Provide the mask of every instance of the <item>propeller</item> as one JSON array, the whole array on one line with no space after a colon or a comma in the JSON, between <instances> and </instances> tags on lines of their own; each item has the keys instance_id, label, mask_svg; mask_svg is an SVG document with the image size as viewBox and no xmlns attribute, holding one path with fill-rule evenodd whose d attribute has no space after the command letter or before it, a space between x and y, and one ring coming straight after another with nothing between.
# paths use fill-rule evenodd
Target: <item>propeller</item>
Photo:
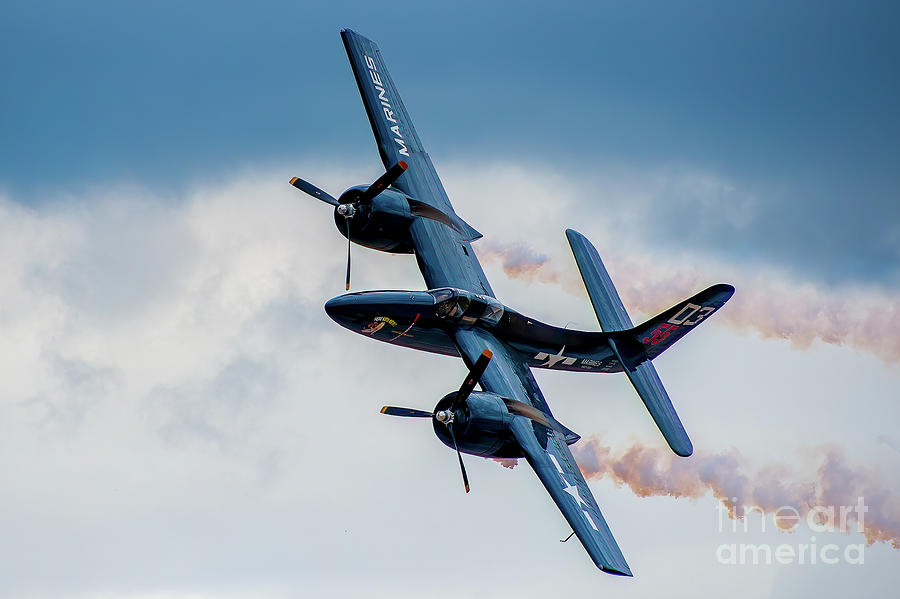
<instances>
[{"instance_id":1,"label":"propeller","mask_svg":"<svg viewBox=\"0 0 900 599\"><path fill-rule=\"evenodd\" d=\"M346 234L348 241L346 280L345 288L349 291L350 285L351 259L351 249L352 243L350 227L350 220L358 213L361 206L368 206L376 196L386 189L398 178L403 174L408 167L407 163L401 160L390 168L370 185L366 190L356 194L344 194L350 201L343 203L315 185L304 180L294 177L290 180L291 185L317 199L336 207L337 213L344 217L346 225Z\"/></svg>"},{"instance_id":2,"label":"propeller","mask_svg":"<svg viewBox=\"0 0 900 599\"><path fill-rule=\"evenodd\" d=\"M334 206L338 206L339 204L338 200L326 192L312 184L296 177L293 177L290 181L291 185L320 200Z\"/></svg>"},{"instance_id":3,"label":"propeller","mask_svg":"<svg viewBox=\"0 0 900 599\"><path fill-rule=\"evenodd\" d=\"M352 246L350 230L350 222L349 218L345 220L347 232L347 260L346 275L345 290L349 291L350 287L351 267L351 248Z\"/></svg>"},{"instance_id":4,"label":"propeller","mask_svg":"<svg viewBox=\"0 0 900 599\"><path fill-rule=\"evenodd\" d=\"M451 406L451 410L456 410L462 405L469 396L485 371L492 357L492 351L485 349L470 370L469 375L462 384Z\"/></svg>"},{"instance_id":5,"label":"propeller","mask_svg":"<svg viewBox=\"0 0 900 599\"><path fill-rule=\"evenodd\" d=\"M403 174L408 167L407 163L401 160L391 167L365 190L359 197L357 201L360 204L368 204L380 193L388 187L398 178Z\"/></svg>"},{"instance_id":6,"label":"propeller","mask_svg":"<svg viewBox=\"0 0 900 599\"><path fill-rule=\"evenodd\" d=\"M338 212L346 218L351 218L355 215L357 207L367 205L380 193L386 189L398 178L403 174L408 167L407 163L401 160L391 167L365 190L357 194L346 194L349 201L341 202L323 190L311 183L294 176L290 181L291 185L317 199L336 207L346 207Z\"/></svg>"},{"instance_id":7,"label":"propeller","mask_svg":"<svg viewBox=\"0 0 900 599\"><path fill-rule=\"evenodd\" d=\"M335 207L338 214L344 217L347 226L348 248L346 287L349 291L350 271L350 220L360 212L360 208L369 206L376 196L392 185L408 168L407 162L401 160L390 168L363 191L353 190L344 193L339 200L311 183L294 176L290 181L292 186L317 199ZM480 237L480 233L470 227L455 215L450 215L427 203L407 197L411 216L425 218L436 221L451 227L466 239L471 241Z\"/></svg>"},{"instance_id":8,"label":"propeller","mask_svg":"<svg viewBox=\"0 0 900 599\"><path fill-rule=\"evenodd\" d=\"M435 415L431 412L410 408L388 406L384 406L381 410L381 414L404 417L409 417L430 418Z\"/></svg>"},{"instance_id":9,"label":"propeller","mask_svg":"<svg viewBox=\"0 0 900 599\"><path fill-rule=\"evenodd\" d=\"M463 382L450 407L446 410L431 412L410 408L387 406L382 407L381 413L394 416L426 418L433 418L444 424L447 428L457 454L466 493L470 491L468 477L455 435L453 424L456 419L456 412L465 402L484 373L492 357L492 351L485 349L470 369L467 377Z\"/></svg>"},{"instance_id":10,"label":"propeller","mask_svg":"<svg viewBox=\"0 0 900 599\"><path fill-rule=\"evenodd\" d=\"M448 425L448 430L455 449L457 454L458 459L464 484L465 492L468 493L470 492L470 488L468 480L467 474L455 436L453 429L453 427Z\"/></svg>"},{"instance_id":11,"label":"propeller","mask_svg":"<svg viewBox=\"0 0 900 599\"><path fill-rule=\"evenodd\" d=\"M420 418L433 418L447 427L453 446L456 451L466 492L470 491L467 474L457 442L453 425L457 418L457 413L474 389L486 370L492 358L492 351L485 349L470 369L467 377L462 384L451 404L446 410L440 410L432 412L410 408L390 406L384 406L381 410L382 414L394 416ZM559 433L563 436L567 444L572 444L581 437L564 426L549 414L530 405L516 400L502 399L509 413L527 418Z\"/></svg>"}]
</instances>

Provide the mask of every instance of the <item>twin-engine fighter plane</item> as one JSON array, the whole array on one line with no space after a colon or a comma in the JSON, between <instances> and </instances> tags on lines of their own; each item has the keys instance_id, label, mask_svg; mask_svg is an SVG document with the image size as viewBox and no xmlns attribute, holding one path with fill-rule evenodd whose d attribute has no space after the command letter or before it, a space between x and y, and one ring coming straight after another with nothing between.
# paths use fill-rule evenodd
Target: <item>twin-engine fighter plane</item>
<instances>
[{"instance_id":1,"label":"twin-engine fighter plane","mask_svg":"<svg viewBox=\"0 0 900 599\"><path fill-rule=\"evenodd\" d=\"M327 301L325 311L342 326L373 339L428 352L461 357L470 372L460 389L443 396L432 411L386 406L380 411L386 415L429 418L439 439L457 452L466 493L469 485L461 453L496 458L526 458L596 565L606 573L633 575L569 449L580 437L555 419L532 374L531 368L610 373L625 372L669 446L680 456L691 456L693 447L651 361L710 316L732 296L735 288L726 284L713 285L642 324L634 327L595 248L582 234L570 229L566 234L602 331L585 332L554 327L516 312L497 300L470 244L482 236L456 214L420 140L376 44L355 32L344 29L341 34L386 172L372 184L351 187L337 199L308 182L294 177L291 185L333 206L336 228L348 239L347 290L350 282L350 242L387 252L415 254L428 291L371 291L345 294Z\"/></svg>"}]
</instances>

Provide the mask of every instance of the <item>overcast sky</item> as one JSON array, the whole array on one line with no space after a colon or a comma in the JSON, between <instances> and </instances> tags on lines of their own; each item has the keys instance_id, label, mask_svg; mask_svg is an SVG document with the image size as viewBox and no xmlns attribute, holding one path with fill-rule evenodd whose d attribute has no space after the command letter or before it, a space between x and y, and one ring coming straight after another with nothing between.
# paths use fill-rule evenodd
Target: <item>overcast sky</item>
<instances>
[{"instance_id":1,"label":"overcast sky","mask_svg":"<svg viewBox=\"0 0 900 599\"><path fill-rule=\"evenodd\" d=\"M248 8L209 3L36 2L0 8L0 373L0 595L14 597L533 596L582 592L632 597L709 595L788 597L890 593L900 582L898 551L882 541L866 548L865 564L739 566L716 563L721 543L809 543L814 531L727 534L717 530L717 499L642 498L607 478L590 485L636 576L632 581L599 574L577 543L558 544L570 531L526 463L512 470L470 456L471 495L463 494L454 459L425 423L384 418L377 411L386 402L428 409L465 376L461 361L411 352L355 337L329 320L320 306L342 290L344 245L326 208L286 184L296 174L334 193L375 178L382 169L338 32L348 26L377 41L458 213L486 236L475 245L501 301L559 326L597 327L562 232L571 225L595 241L636 321L715 282L732 282L738 294L712 321L658 360L660 371L701 459L734 451L748 470L784 466L788 483L816 482L828 447L846 457L853 480L876 480L883 519L898 526L900 335L900 115L898 14L891 3L765 3L725 9L715 2L486 5L336 2L319 7L265 1ZM633 445L665 446L624 377L538 372L538 380L561 422L619 452ZM414 260L356 247L354 289L422 288ZM531 278L516 275L504 255L538 265ZM855 533L818 536L842 546L866 541Z\"/></svg>"}]
</instances>

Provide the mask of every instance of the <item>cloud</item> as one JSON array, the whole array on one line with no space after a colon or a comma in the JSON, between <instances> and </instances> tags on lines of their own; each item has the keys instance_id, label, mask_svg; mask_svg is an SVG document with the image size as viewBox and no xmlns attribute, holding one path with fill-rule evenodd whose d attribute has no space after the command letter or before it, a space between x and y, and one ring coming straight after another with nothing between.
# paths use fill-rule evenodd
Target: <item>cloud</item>
<instances>
[{"instance_id":1,"label":"cloud","mask_svg":"<svg viewBox=\"0 0 900 599\"><path fill-rule=\"evenodd\" d=\"M880 435L877 437L877 441L886 445L895 451L900 453L900 444L894 439L886 435Z\"/></svg>"},{"instance_id":2,"label":"cloud","mask_svg":"<svg viewBox=\"0 0 900 599\"><path fill-rule=\"evenodd\" d=\"M354 338L323 315L322 302L343 290L344 240L335 232L328 206L300 195L286 183L290 175L317 172L316 183L330 191L373 178L377 170L329 170L311 162L297 168L247 172L173 196L111 183L86 195L54 197L29 208L7 198L0 200L0 361L5 367L0 395L0 472L5 483L0 500L0 558L6 565L0 595L43 596L234 594L239 596L356 595L380 588L385 596L454 593L432 575L485 530L501 530L484 539L505 556L532 555L558 575L551 581L538 571L524 573L513 589L518 595L557 593L599 584L589 562L577 546L556 547L563 521L527 467L508 471L481 460L466 458L477 499L463 502L455 459L426 426L380 416L380 405L397 404L429 409L465 376L461 362ZM476 172L448 165L448 187L491 191L492 202L475 203L479 196L451 195L462 214L487 235L476 247L513 237L515 229L542 231L531 243L544 243L577 199L578 189L561 176L509 181L495 165ZM415 261L354 247L354 288L422 288ZM656 538L654 544L633 543L628 557L652 571L667 567L672 540ZM493 565L472 565L472 587L494 595L511 592ZM637 510L620 509L615 526L639 531ZM538 282L562 253L548 242L547 261L532 273ZM558 303L535 294L522 299L550 312ZM688 570L704 565L699 553L683 564ZM527 265L530 246L523 246L516 260ZM519 202L515 218L496 216ZM552 191L556 200L550 208L540 200ZM650 577L640 589L660 590ZM604 237L611 244L628 235Z\"/></svg>"},{"instance_id":3,"label":"cloud","mask_svg":"<svg viewBox=\"0 0 900 599\"><path fill-rule=\"evenodd\" d=\"M698 264L718 260L763 272L776 265L782 278L807 282L818 287L842 286L878 287L891 294L897 287L900 240L896 234L897 206L885 200L890 190L873 190L865 199L867 210L858 210L835 190L817 190L786 183L740 179L705 168L663 164L641 165L614 160L590 167L552 170L541 164L492 163L443 167L447 189L456 207L491 215L490 220L473 220L481 231L487 221L496 234L486 236L486 240L504 240L543 239L544 229L573 227L596 239L607 252L614 247L622 252L638 251L674 261L688 255ZM459 197L473 200L472 206L460 205ZM512 198L512 203L500 202L497 198Z\"/></svg>"},{"instance_id":4,"label":"cloud","mask_svg":"<svg viewBox=\"0 0 900 599\"><path fill-rule=\"evenodd\" d=\"M215 496L227 487L239 496L246 486L276 488L284 481L285 455L304 445L281 429L284 417L302 431L308 419L322 419L322 406L303 404L323 387L320 365L339 358L323 339L328 326L320 303L339 288L342 251L327 212L311 202L298 201L286 178L270 179L267 173L192 191L184 198L161 197L133 187L112 185L86 197L61 197L33 208L0 199L0 360L4 365L4 384L0 396L0 469L8 485L0 504L6 536L0 547L4 563L35 564L6 571L0 592L7 597L35 592L58 596L80 591L120 591L134 585L160 589L141 562L166 570L180 559L172 548L175 522L183 520L200 530L218 508L235 514L233 501ZM209 531L193 531L185 543L198 551ZM330 248L335 252L310 253L309 247Z\"/></svg>"}]
</instances>

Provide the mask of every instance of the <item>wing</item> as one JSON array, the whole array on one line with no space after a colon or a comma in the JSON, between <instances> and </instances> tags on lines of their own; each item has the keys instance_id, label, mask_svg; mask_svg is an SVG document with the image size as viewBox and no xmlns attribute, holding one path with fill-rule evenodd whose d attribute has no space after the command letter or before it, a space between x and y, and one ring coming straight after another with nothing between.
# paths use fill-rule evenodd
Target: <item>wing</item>
<instances>
[{"instance_id":1,"label":"wing","mask_svg":"<svg viewBox=\"0 0 900 599\"><path fill-rule=\"evenodd\" d=\"M520 416L515 416L511 428L528 461L596 565L603 571L617 575L632 576L630 569L595 501L566 443L554 430L546 435L547 443L545 448L540 444L534 430L537 425Z\"/></svg>"},{"instance_id":2,"label":"wing","mask_svg":"<svg viewBox=\"0 0 900 599\"><path fill-rule=\"evenodd\" d=\"M421 167L421 161L425 152L376 44L352 30L344 29L341 34L366 111L375 136L381 158L386 169L403 159L411 166ZM415 177L405 176L393 186L412 194L410 183ZM433 205L445 211L449 208L449 202L443 203L443 198L434 198L439 202Z\"/></svg>"},{"instance_id":3,"label":"wing","mask_svg":"<svg viewBox=\"0 0 900 599\"><path fill-rule=\"evenodd\" d=\"M604 571L614 574L632 576L631 572L596 503L562 435L553 430L520 416L513 416L511 429L526 458L596 565ZM517 400L550 414L549 408L529 369L508 346L482 329L456 329L454 337L463 359L470 367L484 349L491 349L493 357L480 381L482 388L506 398Z\"/></svg>"},{"instance_id":4,"label":"wing","mask_svg":"<svg viewBox=\"0 0 900 599\"><path fill-rule=\"evenodd\" d=\"M392 185L414 200L462 221L461 231L441 222L426 218L415 218L410 230L420 269L429 288L448 286L461 288L493 296L493 292L469 243L482 236L456 215L430 158L425 151L378 48L372 41L346 28L341 34L351 65L385 168L392 166L402 159L408 164L408 170Z\"/></svg>"}]
</instances>

